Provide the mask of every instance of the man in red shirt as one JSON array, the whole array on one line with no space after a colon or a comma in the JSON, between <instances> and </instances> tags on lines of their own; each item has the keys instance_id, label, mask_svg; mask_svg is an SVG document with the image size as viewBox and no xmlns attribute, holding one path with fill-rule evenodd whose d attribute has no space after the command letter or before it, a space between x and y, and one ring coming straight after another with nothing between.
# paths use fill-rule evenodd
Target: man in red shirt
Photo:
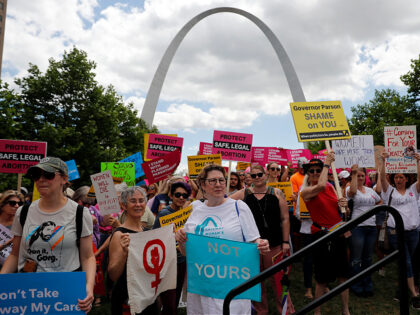
<instances>
[{"instance_id":1,"label":"man in red shirt","mask_svg":"<svg viewBox=\"0 0 420 315\"><path fill-rule=\"evenodd\" d=\"M306 204L307 208L310 213L313 223L311 230L315 241L330 231L343 223L337 206L347 207L347 201L345 197L338 200L334 187L328 183L328 170L331 164L334 160L334 153L330 152L327 156L324 164L321 160L313 159L303 166L306 175L308 173L308 182L306 187L301 190L301 195ZM347 256L347 245L344 237L340 236L327 243L322 245L313 253L315 277L316 282L315 297L317 298L324 294L327 287L327 283L331 282L338 278L340 282L344 282L349 276L349 266ZM348 289L341 293L342 309L342 314L350 314L348 308ZM321 310L319 306L314 314L321 314Z\"/></svg>"}]
</instances>

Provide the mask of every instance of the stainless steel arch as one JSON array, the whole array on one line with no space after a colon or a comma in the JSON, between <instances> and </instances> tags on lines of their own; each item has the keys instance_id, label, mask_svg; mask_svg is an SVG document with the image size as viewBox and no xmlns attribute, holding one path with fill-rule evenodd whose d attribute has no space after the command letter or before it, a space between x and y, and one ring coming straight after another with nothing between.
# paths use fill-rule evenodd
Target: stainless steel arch
<instances>
[{"instance_id":1,"label":"stainless steel arch","mask_svg":"<svg viewBox=\"0 0 420 315\"><path fill-rule=\"evenodd\" d=\"M305 97L296 73L290 60L285 50L276 36L266 24L254 15L246 11L237 8L227 7L220 7L205 11L191 19L177 34L171 42L164 54L156 71L146 97L141 116L151 127L152 125L157 105L163 84L171 62L180 44L189 31L201 20L209 16L217 13L228 12L238 14L247 18L260 28L270 42L276 53L285 74L292 96L294 102L305 101Z\"/></svg>"}]
</instances>

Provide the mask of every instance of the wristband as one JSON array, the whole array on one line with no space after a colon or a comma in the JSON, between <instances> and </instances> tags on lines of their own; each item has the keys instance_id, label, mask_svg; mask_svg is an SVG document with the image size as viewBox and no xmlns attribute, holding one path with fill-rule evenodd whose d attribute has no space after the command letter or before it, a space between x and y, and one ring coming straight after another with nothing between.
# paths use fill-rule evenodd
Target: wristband
<instances>
[{"instance_id":1,"label":"wristband","mask_svg":"<svg viewBox=\"0 0 420 315\"><path fill-rule=\"evenodd\" d=\"M323 167L328 168L330 168L330 165L326 164L324 164Z\"/></svg>"},{"instance_id":2,"label":"wristband","mask_svg":"<svg viewBox=\"0 0 420 315\"><path fill-rule=\"evenodd\" d=\"M281 243L288 244L289 244L289 241L284 241Z\"/></svg>"}]
</instances>

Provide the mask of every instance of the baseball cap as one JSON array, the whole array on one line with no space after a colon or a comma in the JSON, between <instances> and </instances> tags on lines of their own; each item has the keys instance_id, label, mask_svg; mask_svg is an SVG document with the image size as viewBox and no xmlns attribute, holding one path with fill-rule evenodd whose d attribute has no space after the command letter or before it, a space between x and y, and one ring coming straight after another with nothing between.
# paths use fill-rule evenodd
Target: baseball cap
<instances>
[{"instance_id":1,"label":"baseball cap","mask_svg":"<svg viewBox=\"0 0 420 315\"><path fill-rule=\"evenodd\" d=\"M63 175L68 176L68 168L65 162L60 159L61 158L53 157L44 157L38 164L31 167L27 170L26 176L28 177L35 168L39 168L47 172L51 172L52 173L58 171L63 174Z\"/></svg>"},{"instance_id":2,"label":"baseball cap","mask_svg":"<svg viewBox=\"0 0 420 315\"><path fill-rule=\"evenodd\" d=\"M342 171L338 174L338 178L341 179L345 179L349 177L350 175L350 173L348 171L344 170Z\"/></svg>"}]
</instances>

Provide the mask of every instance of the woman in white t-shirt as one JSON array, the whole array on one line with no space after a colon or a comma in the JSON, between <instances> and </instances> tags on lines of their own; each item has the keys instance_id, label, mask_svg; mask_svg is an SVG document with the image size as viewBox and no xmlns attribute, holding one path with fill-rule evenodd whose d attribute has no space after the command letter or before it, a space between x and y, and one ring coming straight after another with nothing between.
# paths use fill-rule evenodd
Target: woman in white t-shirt
<instances>
[{"instance_id":1,"label":"woman in white t-shirt","mask_svg":"<svg viewBox=\"0 0 420 315\"><path fill-rule=\"evenodd\" d=\"M420 224L418 201L420 192L420 154L416 153L414 157L417 165L417 182L409 186L409 176L403 173L391 174L390 177L391 186L386 177L381 175L382 197L384 204L388 204L400 212L403 221L405 233L405 248L407 264L408 287L412 296L411 304L416 309L420 309L420 297L416 292L414 284L412 265L412 256L418 243L419 237L417 228ZM395 222L391 214L389 217L387 223L390 244L395 248L397 247L397 237L395 227ZM382 155L381 174L385 174L385 159L390 156L385 151Z\"/></svg>"},{"instance_id":2,"label":"woman in white t-shirt","mask_svg":"<svg viewBox=\"0 0 420 315\"><path fill-rule=\"evenodd\" d=\"M360 224L352 230L352 235L350 244L351 256L351 267L353 276L371 265L373 252L375 247L377 230L376 228L375 215ZM346 189L346 196L349 201L352 200L353 204L351 219L358 217L375 206L382 203L380 196L371 188L365 186L366 178L366 173L365 169L361 168L360 169L357 164L352 166L351 171L351 183ZM373 285L369 275L351 287L352 291L358 296L364 296L368 297L373 296Z\"/></svg>"},{"instance_id":3,"label":"woman in white t-shirt","mask_svg":"<svg viewBox=\"0 0 420 315\"><path fill-rule=\"evenodd\" d=\"M38 164L29 168L26 175L34 181L42 199L34 201L30 206L27 212L26 219L21 221L22 206L18 209L12 225L13 239L13 248L11 253L1 269L1 273L28 272L61 272L86 271L86 298L78 301L78 305L81 310L87 312L91 310L93 299L93 289L95 280L96 264L92 246L92 235L93 229L92 218L87 208L82 210L80 239L77 239L76 222L77 203L66 197L64 193L68 180L68 169L65 163L61 159L53 157L46 157Z\"/></svg>"},{"instance_id":4,"label":"woman in white t-shirt","mask_svg":"<svg viewBox=\"0 0 420 315\"><path fill-rule=\"evenodd\" d=\"M247 205L242 201L237 201L237 211L235 201L229 198L225 198L226 188L226 176L224 168L221 166L212 164L205 167L199 175L198 180L204 196L207 200L204 202L196 201L192 204L193 210L184 227L176 233L176 238L179 243L180 251L185 255L186 232L191 233L236 241L256 242L258 250L263 254L269 251L269 245L267 240L260 239L259 232L252 214ZM187 302L187 310L188 314L222 314L223 310L223 300L208 297L192 293L188 293ZM249 300L234 299L230 305L230 312L233 314L251 314L251 304Z\"/></svg>"}]
</instances>

